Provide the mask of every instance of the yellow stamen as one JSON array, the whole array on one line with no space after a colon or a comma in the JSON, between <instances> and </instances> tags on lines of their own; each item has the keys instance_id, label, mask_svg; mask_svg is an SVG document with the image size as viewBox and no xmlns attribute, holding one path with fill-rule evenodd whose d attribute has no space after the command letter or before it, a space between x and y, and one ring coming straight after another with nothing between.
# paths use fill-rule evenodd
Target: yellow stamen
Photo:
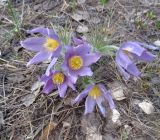
<instances>
[{"instance_id":1,"label":"yellow stamen","mask_svg":"<svg viewBox=\"0 0 160 140\"><path fill-rule=\"evenodd\" d=\"M79 70L83 65L83 59L79 56L75 56L77 55L73 56L69 59L69 65L71 68L71 69L75 70Z\"/></svg>"},{"instance_id":2,"label":"yellow stamen","mask_svg":"<svg viewBox=\"0 0 160 140\"><path fill-rule=\"evenodd\" d=\"M55 74L52 76L53 83L56 84L60 85L61 84L65 81L64 80L65 77L63 73L60 72Z\"/></svg>"},{"instance_id":3,"label":"yellow stamen","mask_svg":"<svg viewBox=\"0 0 160 140\"><path fill-rule=\"evenodd\" d=\"M99 87L98 86L94 86L91 90L88 95L95 99L100 96L102 95L102 93Z\"/></svg>"},{"instance_id":4,"label":"yellow stamen","mask_svg":"<svg viewBox=\"0 0 160 140\"><path fill-rule=\"evenodd\" d=\"M131 59L133 59L133 57L131 53L130 53L132 50L132 48L126 48L122 51Z\"/></svg>"},{"instance_id":5,"label":"yellow stamen","mask_svg":"<svg viewBox=\"0 0 160 140\"><path fill-rule=\"evenodd\" d=\"M47 38L46 41L45 45L44 43L45 48L49 51L55 51L58 47L60 45L59 42L56 41L56 40L49 38Z\"/></svg>"}]
</instances>

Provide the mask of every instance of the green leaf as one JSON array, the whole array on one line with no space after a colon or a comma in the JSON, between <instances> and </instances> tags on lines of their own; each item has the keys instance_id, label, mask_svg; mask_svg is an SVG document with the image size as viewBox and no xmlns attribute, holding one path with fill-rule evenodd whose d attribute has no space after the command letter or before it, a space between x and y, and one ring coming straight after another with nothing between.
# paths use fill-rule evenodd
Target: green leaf
<instances>
[{"instance_id":1,"label":"green leaf","mask_svg":"<svg viewBox=\"0 0 160 140\"><path fill-rule=\"evenodd\" d=\"M97 50L104 55L108 55L113 56L114 55L116 50L118 50L118 47L114 45L108 45L101 47Z\"/></svg>"},{"instance_id":2,"label":"green leaf","mask_svg":"<svg viewBox=\"0 0 160 140\"><path fill-rule=\"evenodd\" d=\"M82 78L82 85L84 88L88 85L94 83L95 83L95 79L94 81L91 77L86 76Z\"/></svg>"},{"instance_id":3,"label":"green leaf","mask_svg":"<svg viewBox=\"0 0 160 140\"><path fill-rule=\"evenodd\" d=\"M157 17L155 13L153 11L149 11L146 16L147 16L147 18L151 19L151 20L156 18Z\"/></svg>"},{"instance_id":4,"label":"green leaf","mask_svg":"<svg viewBox=\"0 0 160 140\"><path fill-rule=\"evenodd\" d=\"M107 3L109 1L107 0L100 0L101 4L103 4L103 5Z\"/></svg>"},{"instance_id":5,"label":"green leaf","mask_svg":"<svg viewBox=\"0 0 160 140\"><path fill-rule=\"evenodd\" d=\"M64 46L65 45L70 45L71 43L71 39L72 35L71 28L67 26L63 27L59 25L56 25L56 26L51 23L52 28L55 29L56 29L58 35L60 39Z\"/></svg>"},{"instance_id":6,"label":"green leaf","mask_svg":"<svg viewBox=\"0 0 160 140\"><path fill-rule=\"evenodd\" d=\"M160 21L157 21L156 24L156 26L159 30L160 28Z\"/></svg>"}]
</instances>

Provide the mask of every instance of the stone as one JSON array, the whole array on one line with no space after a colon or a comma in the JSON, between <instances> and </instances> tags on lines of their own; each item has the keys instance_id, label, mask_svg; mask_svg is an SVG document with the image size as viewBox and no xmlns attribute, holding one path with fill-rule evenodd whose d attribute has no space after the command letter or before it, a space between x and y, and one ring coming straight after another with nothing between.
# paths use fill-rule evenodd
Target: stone
<instances>
[{"instance_id":1,"label":"stone","mask_svg":"<svg viewBox=\"0 0 160 140\"><path fill-rule=\"evenodd\" d=\"M78 33L87 33L89 30L87 26L83 25L79 25L76 30Z\"/></svg>"}]
</instances>

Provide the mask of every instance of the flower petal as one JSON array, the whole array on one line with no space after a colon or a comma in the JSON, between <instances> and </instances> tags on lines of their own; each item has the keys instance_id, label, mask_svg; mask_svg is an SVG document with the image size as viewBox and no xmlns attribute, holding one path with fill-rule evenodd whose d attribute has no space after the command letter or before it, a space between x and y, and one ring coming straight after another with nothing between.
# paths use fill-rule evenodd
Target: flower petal
<instances>
[{"instance_id":1,"label":"flower petal","mask_svg":"<svg viewBox=\"0 0 160 140\"><path fill-rule=\"evenodd\" d=\"M71 82L75 84L78 78L79 77L75 76L70 75L69 77Z\"/></svg>"},{"instance_id":2,"label":"flower petal","mask_svg":"<svg viewBox=\"0 0 160 140\"><path fill-rule=\"evenodd\" d=\"M51 62L48 66L45 74L48 76L50 75L50 71L51 69L57 61L58 58L53 58Z\"/></svg>"},{"instance_id":3,"label":"flower petal","mask_svg":"<svg viewBox=\"0 0 160 140\"><path fill-rule=\"evenodd\" d=\"M59 46L53 53L52 57L59 57L61 52L62 46Z\"/></svg>"},{"instance_id":4,"label":"flower petal","mask_svg":"<svg viewBox=\"0 0 160 140\"><path fill-rule=\"evenodd\" d=\"M74 37L72 39L74 43L76 46L84 43L83 39Z\"/></svg>"},{"instance_id":5,"label":"flower petal","mask_svg":"<svg viewBox=\"0 0 160 140\"><path fill-rule=\"evenodd\" d=\"M149 52L145 51L144 51L141 56L137 57L138 59L144 61L149 62L153 62L151 61L155 60L156 56Z\"/></svg>"},{"instance_id":6,"label":"flower petal","mask_svg":"<svg viewBox=\"0 0 160 140\"><path fill-rule=\"evenodd\" d=\"M122 50L126 50L133 54L136 59L145 61L150 62L154 60L155 59L155 55L154 55L149 52L144 48L141 46L150 46L151 48L151 45L143 44L145 43L135 42L130 41L126 43L125 43L123 47L122 45ZM156 47L152 46L152 48L156 50Z\"/></svg>"},{"instance_id":7,"label":"flower petal","mask_svg":"<svg viewBox=\"0 0 160 140\"><path fill-rule=\"evenodd\" d=\"M42 27L38 27L31 30L29 30L26 32L32 34L35 33L39 33L45 36L47 36L51 38L56 39L58 42L59 40L59 39L55 32L54 31L54 30L47 28Z\"/></svg>"},{"instance_id":8,"label":"flower petal","mask_svg":"<svg viewBox=\"0 0 160 140\"><path fill-rule=\"evenodd\" d=\"M76 89L73 83L71 76L66 75L67 79L67 83L70 88L72 88L72 90L76 90Z\"/></svg>"},{"instance_id":9,"label":"flower petal","mask_svg":"<svg viewBox=\"0 0 160 140\"><path fill-rule=\"evenodd\" d=\"M94 99L88 96L86 99L85 104L85 113L84 114L90 113L93 112L96 102Z\"/></svg>"},{"instance_id":10,"label":"flower petal","mask_svg":"<svg viewBox=\"0 0 160 140\"><path fill-rule=\"evenodd\" d=\"M129 80L130 79L130 75L131 74L127 73L118 63L116 64L118 69L120 73L120 74L124 76L125 80Z\"/></svg>"},{"instance_id":11,"label":"flower petal","mask_svg":"<svg viewBox=\"0 0 160 140\"><path fill-rule=\"evenodd\" d=\"M140 77L141 73L137 67L133 62L132 64L128 65L127 70L128 72L136 77Z\"/></svg>"},{"instance_id":12,"label":"flower petal","mask_svg":"<svg viewBox=\"0 0 160 140\"><path fill-rule=\"evenodd\" d=\"M101 55L97 53L92 53L84 55L84 65L87 66L92 65L90 64L95 63L100 59Z\"/></svg>"},{"instance_id":13,"label":"flower petal","mask_svg":"<svg viewBox=\"0 0 160 140\"><path fill-rule=\"evenodd\" d=\"M93 74L92 70L90 70L92 69L88 67L84 67L77 73L81 76L92 76Z\"/></svg>"},{"instance_id":14,"label":"flower petal","mask_svg":"<svg viewBox=\"0 0 160 140\"><path fill-rule=\"evenodd\" d=\"M71 81L68 81L68 85L71 89L72 87L72 90L76 90L75 86L74 85Z\"/></svg>"},{"instance_id":15,"label":"flower petal","mask_svg":"<svg viewBox=\"0 0 160 140\"><path fill-rule=\"evenodd\" d=\"M118 51L116 55L116 62L125 69L127 69L128 65L132 64L133 62L126 54L121 51Z\"/></svg>"},{"instance_id":16,"label":"flower petal","mask_svg":"<svg viewBox=\"0 0 160 140\"><path fill-rule=\"evenodd\" d=\"M100 84L99 85L99 86L103 93L104 97L108 102L111 109L114 109L115 107L115 105L111 95L109 91L107 91L104 85Z\"/></svg>"},{"instance_id":17,"label":"flower petal","mask_svg":"<svg viewBox=\"0 0 160 140\"><path fill-rule=\"evenodd\" d=\"M70 57L74 55L74 50L72 46L65 46L66 48L65 47L66 51L65 56L64 60L65 60L63 64L62 63L62 68L66 71L68 71L69 70L68 65L68 61Z\"/></svg>"},{"instance_id":18,"label":"flower petal","mask_svg":"<svg viewBox=\"0 0 160 140\"><path fill-rule=\"evenodd\" d=\"M69 52L73 51L74 47L69 45L65 45L64 47L68 53L69 50Z\"/></svg>"},{"instance_id":19,"label":"flower petal","mask_svg":"<svg viewBox=\"0 0 160 140\"><path fill-rule=\"evenodd\" d=\"M42 51L38 53L27 63L27 66L32 64L36 64L45 60L46 60L51 57L51 53L46 52Z\"/></svg>"},{"instance_id":20,"label":"flower petal","mask_svg":"<svg viewBox=\"0 0 160 140\"><path fill-rule=\"evenodd\" d=\"M141 73L140 72L137 67L134 63L134 62L129 59L127 55L126 56L123 52L119 52L116 56L116 60L117 64L121 66L122 67L131 74L137 77L139 77Z\"/></svg>"},{"instance_id":21,"label":"flower petal","mask_svg":"<svg viewBox=\"0 0 160 140\"><path fill-rule=\"evenodd\" d=\"M141 56L144 51L146 51L146 49L142 47L141 46L138 42L129 41L123 44L122 45L122 50L127 50L129 52L138 56Z\"/></svg>"},{"instance_id":22,"label":"flower petal","mask_svg":"<svg viewBox=\"0 0 160 140\"><path fill-rule=\"evenodd\" d=\"M42 49L45 42L45 38L41 37L32 37L34 38L29 38L25 40L20 42L21 46L26 49L29 50L36 52L40 51Z\"/></svg>"},{"instance_id":23,"label":"flower petal","mask_svg":"<svg viewBox=\"0 0 160 140\"><path fill-rule=\"evenodd\" d=\"M39 80L45 83L50 79L50 76L42 75Z\"/></svg>"},{"instance_id":24,"label":"flower petal","mask_svg":"<svg viewBox=\"0 0 160 140\"><path fill-rule=\"evenodd\" d=\"M75 51L79 53L80 54L85 54L90 52L91 50L91 46L90 45L85 43L86 44L77 45L79 46L75 47Z\"/></svg>"},{"instance_id":25,"label":"flower petal","mask_svg":"<svg viewBox=\"0 0 160 140\"><path fill-rule=\"evenodd\" d=\"M52 81L52 79L48 80L48 81L44 86L42 92L47 93L45 94L49 94L54 88L55 90L55 87Z\"/></svg>"},{"instance_id":26,"label":"flower petal","mask_svg":"<svg viewBox=\"0 0 160 140\"><path fill-rule=\"evenodd\" d=\"M59 96L62 98L64 98L66 94L67 88L67 84L65 83L63 84L58 86Z\"/></svg>"},{"instance_id":27,"label":"flower petal","mask_svg":"<svg viewBox=\"0 0 160 140\"><path fill-rule=\"evenodd\" d=\"M96 97L96 102L100 110L104 117L106 116L106 111L103 105L102 106L102 102L105 100L101 97L97 98Z\"/></svg>"},{"instance_id":28,"label":"flower petal","mask_svg":"<svg viewBox=\"0 0 160 140\"><path fill-rule=\"evenodd\" d=\"M88 93L93 87L95 85L88 85L77 97L73 100L72 104L79 103L82 99L86 97Z\"/></svg>"}]
</instances>

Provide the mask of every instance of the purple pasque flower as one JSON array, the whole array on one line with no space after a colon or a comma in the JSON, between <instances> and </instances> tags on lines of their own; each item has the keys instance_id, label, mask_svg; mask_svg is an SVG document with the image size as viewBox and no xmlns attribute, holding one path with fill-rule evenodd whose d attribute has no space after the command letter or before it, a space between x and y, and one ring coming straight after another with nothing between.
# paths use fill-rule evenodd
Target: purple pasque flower
<instances>
[{"instance_id":1,"label":"purple pasque flower","mask_svg":"<svg viewBox=\"0 0 160 140\"><path fill-rule=\"evenodd\" d=\"M156 56L149 52L142 46L146 45L139 42L135 42L129 41L122 44L117 52L116 57L116 63L117 67L122 75L123 75L126 80L129 80L131 76L131 75L137 78L139 78L141 74L135 63L135 62L139 60L147 62L152 62L155 58ZM147 47L149 48L149 44Z\"/></svg>"},{"instance_id":2,"label":"purple pasque flower","mask_svg":"<svg viewBox=\"0 0 160 140\"><path fill-rule=\"evenodd\" d=\"M87 96L85 103L85 114L93 112L95 105L97 104L100 110L104 117L106 114L106 110L104 106L103 107L102 102L107 101L108 101L110 108L113 109L115 108L115 105L113 101L112 97L109 90L108 92L103 84L96 84L98 85L90 84L92 85L88 85L86 89L85 89L74 99L73 104L78 103L84 98Z\"/></svg>"},{"instance_id":3,"label":"purple pasque flower","mask_svg":"<svg viewBox=\"0 0 160 140\"><path fill-rule=\"evenodd\" d=\"M51 71L49 76L45 75L41 75L43 76L39 79L43 82L44 82L43 92L47 94L48 94L53 90L58 88L59 94L59 96L63 98L64 97L65 97L68 86L72 88L74 90L75 90L74 83L74 82L72 78L72 77L69 76L61 71Z\"/></svg>"},{"instance_id":4,"label":"purple pasque flower","mask_svg":"<svg viewBox=\"0 0 160 140\"><path fill-rule=\"evenodd\" d=\"M61 49L60 41L58 37L55 32L51 29L46 28L42 27L40 27L30 30L26 31L31 34L38 33L39 33L43 36L41 37L35 37L27 38L26 40L22 41L21 42L22 47L23 47L34 52L38 52L37 53L27 64L27 65L36 64L45 60L52 59L51 63L49 67L50 68L54 65L56 61L58 56L60 55Z\"/></svg>"},{"instance_id":5,"label":"purple pasque flower","mask_svg":"<svg viewBox=\"0 0 160 140\"><path fill-rule=\"evenodd\" d=\"M66 50L64 62L62 66L62 67L64 70L65 71L71 75L73 76L71 77L75 77L75 79L79 76L92 76L93 72L91 70L88 66L89 66L93 63L97 62L100 58L100 54L96 53L91 53L91 49L90 45L84 44L82 44L75 47L71 47L71 46L66 47Z\"/></svg>"}]
</instances>

